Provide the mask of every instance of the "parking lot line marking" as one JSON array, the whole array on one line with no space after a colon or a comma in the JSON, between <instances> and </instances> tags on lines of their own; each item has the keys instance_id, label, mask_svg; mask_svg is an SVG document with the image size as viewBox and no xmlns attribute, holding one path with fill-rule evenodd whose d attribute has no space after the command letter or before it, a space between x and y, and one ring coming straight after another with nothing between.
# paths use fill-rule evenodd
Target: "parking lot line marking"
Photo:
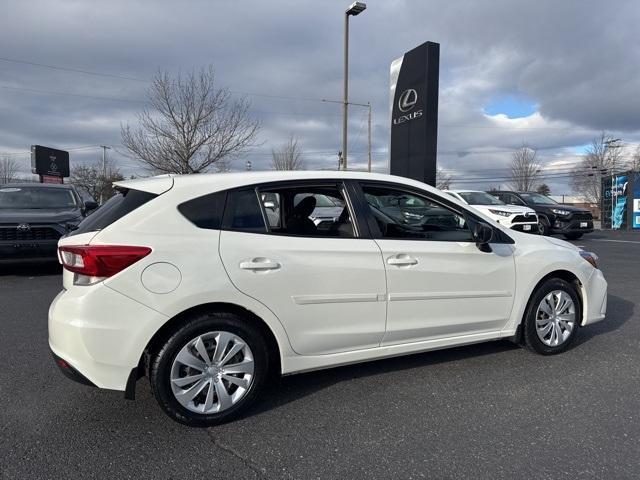
<instances>
[{"instance_id":1,"label":"parking lot line marking","mask_svg":"<svg viewBox=\"0 0 640 480\"><path fill-rule=\"evenodd\" d=\"M627 243L640 244L640 241L623 240L603 239L592 239L592 241L607 242Z\"/></svg>"}]
</instances>

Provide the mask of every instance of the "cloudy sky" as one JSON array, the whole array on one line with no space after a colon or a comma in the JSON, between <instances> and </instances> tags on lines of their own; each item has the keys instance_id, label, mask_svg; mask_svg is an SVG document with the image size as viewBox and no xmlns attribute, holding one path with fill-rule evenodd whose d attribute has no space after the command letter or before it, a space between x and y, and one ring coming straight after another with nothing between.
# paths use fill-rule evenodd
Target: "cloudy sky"
<instances>
[{"instance_id":1,"label":"cloudy sky","mask_svg":"<svg viewBox=\"0 0 640 480\"><path fill-rule=\"evenodd\" d=\"M252 114L263 122L258 145L232 165L241 170L248 158L256 169L268 169L271 151L293 134L303 147L307 168L333 168L341 142L341 106L319 100L341 98L343 14L349 0L244 0L172 1L112 0L108 2L76 1L4 0L0 20L0 154L11 154L27 173L29 145L41 144L70 150L72 165L97 161L102 143L114 147L109 153L127 175L142 172L134 161L121 155L120 124L135 121L135 113L143 108L149 79L159 68L175 72L214 64L219 84L251 100ZM536 148L553 194L571 193L563 173L580 159L587 144L603 130L624 141L630 153L640 139L640 6L636 1L546 0L369 0L366 12L351 20L350 100L373 104L373 154L375 170L386 170L389 135L389 62L426 40L441 43L441 62L438 163L454 177L454 186L480 188L503 183L512 150L524 142ZM350 117L350 167L366 167L366 109L352 107Z\"/></svg>"}]
</instances>

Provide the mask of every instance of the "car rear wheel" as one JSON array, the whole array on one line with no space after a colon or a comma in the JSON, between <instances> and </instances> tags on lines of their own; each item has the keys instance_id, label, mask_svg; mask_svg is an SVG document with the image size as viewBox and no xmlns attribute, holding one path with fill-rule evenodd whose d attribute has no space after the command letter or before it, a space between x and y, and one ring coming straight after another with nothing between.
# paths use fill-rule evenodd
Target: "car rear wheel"
<instances>
[{"instance_id":1,"label":"car rear wheel","mask_svg":"<svg viewBox=\"0 0 640 480\"><path fill-rule=\"evenodd\" d=\"M149 375L153 394L165 412L178 422L193 426L211 426L228 421L236 417L256 400L264 384L268 370L268 355L265 343L258 329L244 319L232 313L219 312L198 315L188 320L166 340L152 360Z\"/></svg>"},{"instance_id":2,"label":"car rear wheel","mask_svg":"<svg viewBox=\"0 0 640 480\"><path fill-rule=\"evenodd\" d=\"M581 317L581 303L575 288L570 283L558 278L553 278L548 280L535 291L529 303L524 320L524 338L526 346L531 350L541 354L549 355L559 353L567 349L575 338Z\"/></svg>"},{"instance_id":3,"label":"car rear wheel","mask_svg":"<svg viewBox=\"0 0 640 480\"><path fill-rule=\"evenodd\" d=\"M568 234L564 234L564 237L569 240L575 240L580 239L583 235L583 233L566 233Z\"/></svg>"}]
</instances>

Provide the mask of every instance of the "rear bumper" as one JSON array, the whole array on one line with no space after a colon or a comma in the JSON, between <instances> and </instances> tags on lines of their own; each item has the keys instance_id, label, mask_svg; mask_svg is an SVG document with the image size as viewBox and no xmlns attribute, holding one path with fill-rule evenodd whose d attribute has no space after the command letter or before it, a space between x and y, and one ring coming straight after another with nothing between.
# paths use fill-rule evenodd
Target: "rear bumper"
<instances>
[{"instance_id":1,"label":"rear bumper","mask_svg":"<svg viewBox=\"0 0 640 480\"><path fill-rule=\"evenodd\" d=\"M143 352L152 336L169 318L123 295L100 283L94 286L78 287L62 291L54 300L49 310L48 326L49 330L49 346L55 356L61 359L70 367L71 378L75 379L82 378L91 384L101 388L123 391L127 390L132 372L137 368Z\"/></svg>"},{"instance_id":2,"label":"rear bumper","mask_svg":"<svg viewBox=\"0 0 640 480\"><path fill-rule=\"evenodd\" d=\"M75 369L65 360L58 356L52 351L51 351L54 361L58 367L61 372L68 378L78 383L90 386L97 387L92 382Z\"/></svg>"}]
</instances>

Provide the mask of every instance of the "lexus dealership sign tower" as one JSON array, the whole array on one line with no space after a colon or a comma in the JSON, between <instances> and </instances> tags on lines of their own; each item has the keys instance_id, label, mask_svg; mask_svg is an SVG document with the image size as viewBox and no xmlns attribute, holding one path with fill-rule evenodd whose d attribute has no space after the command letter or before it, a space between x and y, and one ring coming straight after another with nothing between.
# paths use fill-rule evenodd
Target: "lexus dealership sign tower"
<instances>
[{"instance_id":1,"label":"lexus dealership sign tower","mask_svg":"<svg viewBox=\"0 0 640 480\"><path fill-rule=\"evenodd\" d=\"M418 180L435 186L436 174L439 74L439 43L426 42L404 54L401 58L394 60L391 65L391 86L390 91L391 107L390 173Z\"/></svg>"}]
</instances>

